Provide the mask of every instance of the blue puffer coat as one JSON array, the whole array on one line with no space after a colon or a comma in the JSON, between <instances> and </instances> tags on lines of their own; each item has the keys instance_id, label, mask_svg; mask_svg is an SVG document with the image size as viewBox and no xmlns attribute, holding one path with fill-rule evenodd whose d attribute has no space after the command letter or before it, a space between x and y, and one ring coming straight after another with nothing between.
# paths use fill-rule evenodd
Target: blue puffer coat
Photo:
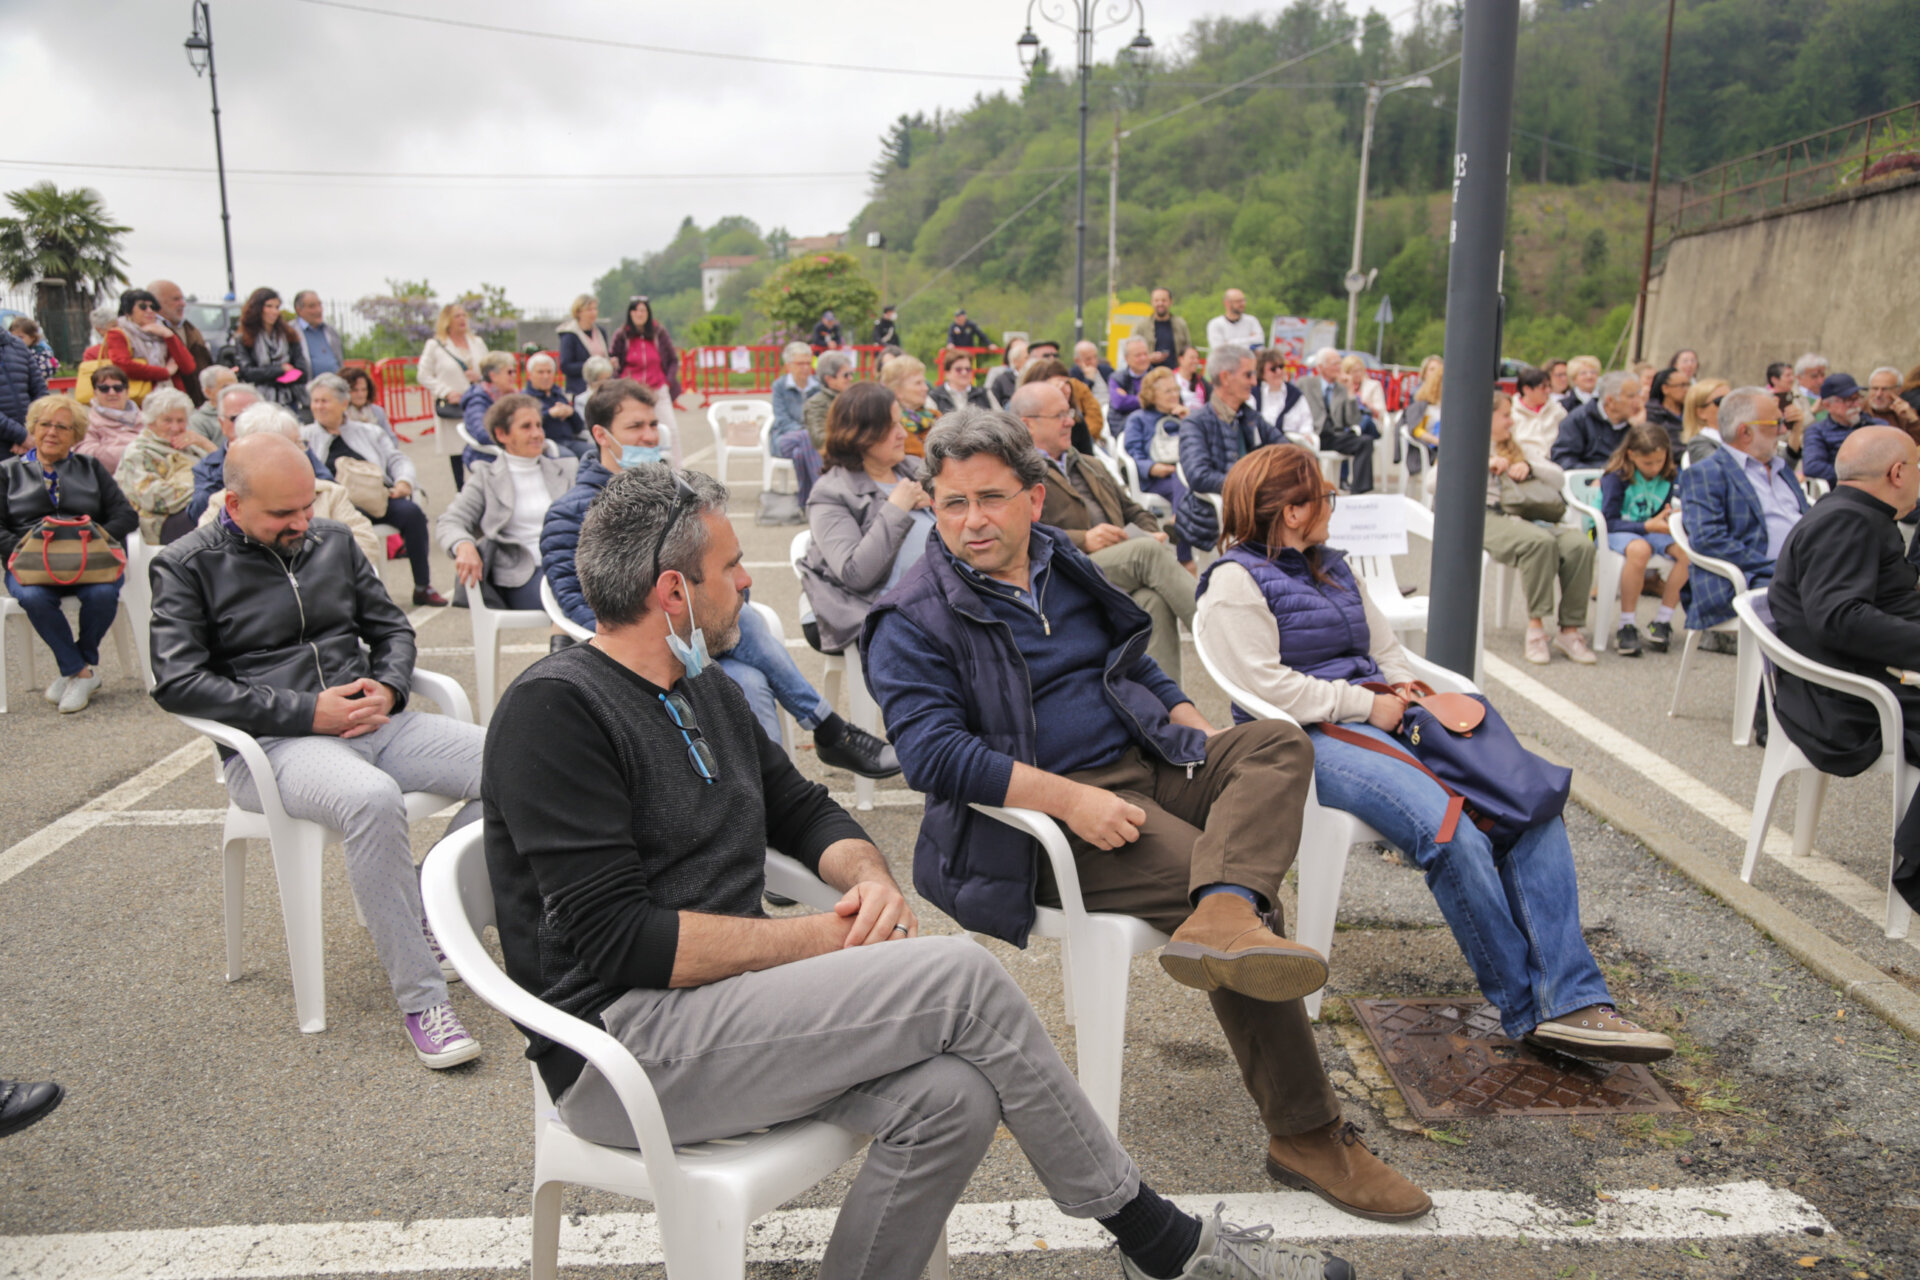
<instances>
[{"instance_id":1,"label":"blue puffer coat","mask_svg":"<svg viewBox=\"0 0 1920 1280\"><path fill-rule=\"evenodd\" d=\"M1189 489L1174 513L1179 537L1197 547L1213 547L1219 539L1219 526L1212 505L1199 495L1221 493L1227 473L1236 461L1257 448L1285 442L1279 427L1267 423L1248 400L1229 423L1220 418L1217 405L1211 402L1190 414L1181 427L1179 446L1180 466Z\"/></svg>"},{"instance_id":2,"label":"blue puffer coat","mask_svg":"<svg viewBox=\"0 0 1920 1280\"><path fill-rule=\"evenodd\" d=\"M595 628L596 619L581 590L575 566L575 554L581 527L588 509L613 476L595 455L582 460L577 471L575 486L550 505L546 515L540 539L542 570L566 616L581 627Z\"/></svg>"},{"instance_id":3,"label":"blue puffer coat","mask_svg":"<svg viewBox=\"0 0 1920 1280\"><path fill-rule=\"evenodd\" d=\"M1242 544L1227 551L1202 574L1195 594L1205 596L1213 569L1229 560L1248 570L1277 621L1284 662L1292 670L1321 680L1355 683L1381 679L1380 668L1370 655L1371 636L1361 590L1341 550L1319 548L1320 566L1329 583L1316 582L1306 556L1294 549L1283 549L1271 560L1263 547ZM1236 706L1231 709L1237 724L1253 719Z\"/></svg>"},{"instance_id":4,"label":"blue puffer coat","mask_svg":"<svg viewBox=\"0 0 1920 1280\"><path fill-rule=\"evenodd\" d=\"M50 392L31 348L9 332L0 331L0 454L27 441L25 423L28 405Z\"/></svg>"}]
</instances>

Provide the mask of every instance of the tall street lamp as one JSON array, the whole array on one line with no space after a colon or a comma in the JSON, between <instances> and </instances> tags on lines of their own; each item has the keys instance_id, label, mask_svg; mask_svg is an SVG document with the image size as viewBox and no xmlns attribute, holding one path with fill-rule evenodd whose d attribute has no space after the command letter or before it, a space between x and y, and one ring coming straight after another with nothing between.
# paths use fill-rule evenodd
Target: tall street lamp
<instances>
[{"instance_id":1,"label":"tall street lamp","mask_svg":"<svg viewBox=\"0 0 1920 1280\"><path fill-rule=\"evenodd\" d=\"M1107 0L1104 6L1105 22L1096 22L1102 15L1102 0L1030 0L1026 28L1016 43L1022 67L1031 71L1039 56L1041 43L1032 26L1036 9L1045 21L1076 34L1076 63L1079 85L1079 136L1075 274L1075 342L1084 338L1085 261L1088 100L1095 33L1123 24L1138 16L1138 31L1123 53L1131 61L1150 57L1154 45L1144 30L1144 9L1139 0Z\"/></svg>"},{"instance_id":2,"label":"tall street lamp","mask_svg":"<svg viewBox=\"0 0 1920 1280\"><path fill-rule=\"evenodd\" d=\"M1389 94L1404 90L1430 88L1433 81L1425 74L1417 74L1400 80L1367 83L1367 88L1352 257L1344 282L1349 295L1346 328L1346 349L1353 350L1360 348L1357 333L1357 299L1372 281L1372 275L1362 271L1362 253L1370 155L1377 109L1381 100Z\"/></svg>"},{"instance_id":3,"label":"tall street lamp","mask_svg":"<svg viewBox=\"0 0 1920 1280\"><path fill-rule=\"evenodd\" d=\"M214 64L214 48L208 0L194 0L192 7L193 31L184 43L190 65L198 75L206 74L211 90L227 279L226 300L230 302L237 300L230 227L230 219L224 167L224 156L217 89L217 75Z\"/></svg>"}]
</instances>

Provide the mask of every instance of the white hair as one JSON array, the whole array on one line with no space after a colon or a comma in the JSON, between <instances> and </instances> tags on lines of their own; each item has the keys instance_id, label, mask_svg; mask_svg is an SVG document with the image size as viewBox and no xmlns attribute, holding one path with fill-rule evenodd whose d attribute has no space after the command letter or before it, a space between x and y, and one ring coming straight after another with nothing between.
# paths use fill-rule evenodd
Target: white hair
<instances>
[{"instance_id":1,"label":"white hair","mask_svg":"<svg viewBox=\"0 0 1920 1280\"><path fill-rule=\"evenodd\" d=\"M1901 371L1893 366L1881 366L1873 369L1868 376L1868 381L1883 374L1891 374L1898 380L1903 378Z\"/></svg>"},{"instance_id":2,"label":"white hair","mask_svg":"<svg viewBox=\"0 0 1920 1280\"><path fill-rule=\"evenodd\" d=\"M351 390L349 384L337 374L327 373L314 378L309 386L309 397L315 391L324 391L344 405L351 402Z\"/></svg>"},{"instance_id":3,"label":"white hair","mask_svg":"<svg viewBox=\"0 0 1920 1280\"><path fill-rule=\"evenodd\" d=\"M798 341L787 343L782 350L782 363L788 363L803 358L812 361L812 350L808 343Z\"/></svg>"},{"instance_id":4,"label":"white hair","mask_svg":"<svg viewBox=\"0 0 1920 1280\"><path fill-rule=\"evenodd\" d=\"M243 411L235 421L234 438L237 440L253 434L272 434L279 435L304 448L300 423L292 412L275 402L261 401Z\"/></svg>"},{"instance_id":5,"label":"white hair","mask_svg":"<svg viewBox=\"0 0 1920 1280\"><path fill-rule=\"evenodd\" d=\"M211 395L213 391L219 376L232 371L229 367L217 364L213 364L200 372L198 376L203 394Z\"/></svg>"},{"instance_id":6,"label":"white hair","mask_svg":"<svg viewBox=\"0 0 1920 1280\"><path fill-rule=\"evenodd\" d=\"M227 407L229 400L236 396L243 395L250 397L252 401L257 402L261 399L259 392L253 385L243 382L237 382L222 389L217 398L216 405L217 411L222 414L227 414Z\"/></svg>"},{"instance_id":7,"label":"white hair","mask_svg":"<svg viewBox=\"0 0 1920 1280\"><path fill-rule=\"evenodd\" d=\"M537 367L557 371L557 363L551 355L541 352L529 358L526 363L526 368L530 371Z\"/></svg>"},{"instance_id":8,"label":"white hair","mask_svg":"<svg viewBox=\"0 0 1920 1280\"><path fill-rule=\"evenodd\" d=\"M1815 369L1830 369L1830 361L1823 355L1810 352L1799 357L1794 363L1794 373L1796 377L1801 376Z\"/></svg>"},{"instance_id":9,"label":"white hair","mask_svg":"<svg viewBox=\"0 0 1920 1280\"><path fill-rule=\"evenodd\" d=\"M158 422L163 416L177 409L189 415L194 407L190 399L185 393L167 385L149 392L142 403L141 410L144 422L150 426Z\"/></svg>"},{"instance_id":10,"label":"white hair","mask_svg":"<svg viewBox=\"0 0 1920 1280\"><path fill-rule=\"evenodd\" d=\"M1217 381L1222 373L1237 370L1242 362L1254 360L1253 352L1243 345L1227 343L1213 350L1207 360L1205 370L1209 382Z\"/></svg>"},{"instance_id":11,"label":"white hair","mask_svg":"<svg viewBox=\"0 0 1920 1280\"><path fill-rule=\"evenodd\" d=\"M1126 351L1136 344L1144 350L1150 347L1148 340L1141 336L1130 336L1122 342L1122 354L1124 359Z\"/></svg>"},{"instance_id":12,"label":"white hair","mask_svg":"<svg viewBox=\"0 0 1920 1280\"><path fill-rule=\"evenodd\" d=\"M612 361L605 356L592 356L583 364L582 375L583 380L590 383L613 376L614 368Z\"/></svg>"},{"instance_id":13,"label":"white hair","mask_svg":"<svg viewBox=\"0 0 1920 1280\"><path fill-rule=\"evenodd\" d=\"M1310 367L1317 368L1330 360L1337 360L1341 359L1341 354L1337 349L1330 347L1323 347L1314 353L1309 362Z\"/></svg>"},{"instance_id":14,"label":"white hair","mask_svg":"<svg viewBox=\"0 0 1920 1280\"><path fill-rule=\"evenodd\" d=\"M1596 398L1603 402L1616 399L1631 386L1637 389L1639 385L1639 376L1629 370L1617 370L1603 376L1596 385Z\"/></svg>"}]
</instances>

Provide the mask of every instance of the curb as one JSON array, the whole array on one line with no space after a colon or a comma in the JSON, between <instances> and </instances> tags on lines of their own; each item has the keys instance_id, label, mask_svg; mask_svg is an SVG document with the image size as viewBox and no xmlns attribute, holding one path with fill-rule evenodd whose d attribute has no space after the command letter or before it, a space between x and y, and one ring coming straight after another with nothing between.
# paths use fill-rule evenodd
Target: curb
<instances>
[{"instance_id":1,"label":"curb","mask_svg":"<svg viewBox=\"0 0 1920 1280\"><path fill-rule=\"evenodd\" d=\"M1603 821L1630 836L1706 892L1724 904L1842 994L1860 1003L1910 1039L1920 1042L1920 996L1769 896L1748 884L1720 860L1670 833L1631 800L1583 775L1576 765L1522 734L1522 745L1554 763L1575 768L1570 798Z\"/></svg>"}]
</instances>

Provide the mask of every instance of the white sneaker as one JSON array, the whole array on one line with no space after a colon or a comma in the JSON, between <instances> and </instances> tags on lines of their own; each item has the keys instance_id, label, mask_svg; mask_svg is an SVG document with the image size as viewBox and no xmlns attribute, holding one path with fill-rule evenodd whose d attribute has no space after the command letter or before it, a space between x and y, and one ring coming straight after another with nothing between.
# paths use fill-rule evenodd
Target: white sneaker
<instances>
[{"instance_id":1,"label":"white sneaker","mask_svg":"<svg viewBox=\"0 0 1920 1280\"><path fill-rule=\"evenodd\" d=\"M77 676L72 678L59 700L57 709L64 714L78 712L85 709L89 704L91 696L102 684L102 677L96 673L92 676Z\"/></svg>"},{"instance_id":2,"label":"white sneaker","mask_svg":"<svg viewBox=\"0 0 1920 1280\"><path fill-rule=\"evenodd\" d=\"M65 675L60 675L44 690L44 697L50 703L58 705L73 678Z\"/></svg>"}]
</instances>

